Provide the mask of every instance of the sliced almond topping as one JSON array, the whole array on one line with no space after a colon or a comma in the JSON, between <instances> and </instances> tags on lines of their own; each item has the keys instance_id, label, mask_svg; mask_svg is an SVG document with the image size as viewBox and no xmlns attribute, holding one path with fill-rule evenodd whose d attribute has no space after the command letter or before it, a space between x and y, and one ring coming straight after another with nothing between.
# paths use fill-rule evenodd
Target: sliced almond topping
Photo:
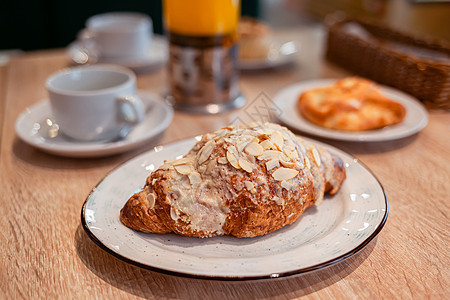
<instances>
[{"instance_id":1,"label":"sliced almond topping","mask_svg":"<svg viewBox=\"0 0 450 300\"><path fill-rule=\"evenodd\" d=\"M257 157L260 160L268 160L275 159L279 160L281 158L282 152L275 150L267 150L263 152L263 154Z\"/></svg>"},{"instance_id":2,"label":"sliced almond topping","mask_svg":"<svg viewBox=\"0 0 450 300\"><path fill-rule=\"evenodd\" d=\"M281 165L282 165L287 168L295 168L296 164L293 162L289 162L284 160L280 160Z\"/></svg>"},{"instance_id":3,"label":"sliced almond topping","mask_svg":"<svg viewBox=\"0 0 450 300\"><path fill-rule=\"evenodd\" d=\"M256 131L259 135L263 135L267 134L267 129L261 128L257 128Z\"/></svg>"},{"instance_id":4,"label":"sliced almond topping","mask_svg":"<svg viewBox=\"0 0 450 300\"><path fill-rule=\"evenodd\" d=\"M274 131L270 136L270 138L271 142L277 146L278 146L279 149L282 150L284 142L283 136L277 131Z\"/></svg>"},{"instance_id":5,"label":"sliced almond topping","mask_svg":"<svg viewBox=\"0 0 450 300\"><path fill-rule=\"evenodd\" d=\"M218 138L225 136L228 131L227 129L221 129L217 131L216 132L217 137L220 137Z\"/></svg>"},{"instance_id":6,"label":"sliced almond topping","mask_svg":"<svg viewBox=\"0 0 450 300\"><path fill-rule=\"evenodd\" d=\"M204 146L201 151L198 161L199 164L201 164L205 162L210 156L212 152L215 147L215 141L213 140L209 140Z\"/></svg>"},{"instance_id":7,"label":"sliced almond topping","mask_svg":"<svg viewBox=\"0 0 450 300\"><path fill-rule=\"evenodd\" d=\"M240 169L240 167L237 159L236 156L235 156L228 150L226 154L226 157L228 161L234 168L239 169Z\"/></svg>"},{"instance_id":8,"label":"sliced almond topping","mask_svg":"<svg viewBox=\"0 0 450 300\"><path fill-rule=\"evenodd\" d=\"M306 150L303 144L301 139L297 139L298 143L297 146L298 144L299 149L302 153L306 153Z\"/></svg>"},{"instance_id":9,"label":"sliced almond topping","mask_svg":"<svg viewBox=\"0 0 450 300\"><path fill-rule=\"evenodd\" d=\"M288 168L280 167L273 173L272 174L273 178L278 181L286 180L290 179L294 177L299 173L297 170Z\"/></svg>"},{"instance_id":10,"label":"sliced almond topping","mask_svg":"<svg viewBox=\"0 0 450 300\"><path fill-rule=\"evenodd\" d=\"M298 160L302 161L304 158L304 154L300 152L296 151L293 152L295 153L294 156L296 161L300 161Z\"/></svg>"},{"instance_id":11,"label":"sliced almond topping","mask_svg":"<svg viewBox=\"0 0 450 300\"><path fill-rule=\"evenodd\" d=\"M193 157L183 157L185 158L181 158L176 160L171 163L174 166L185 164L189 163L193 161Z\"/></svg>"},{"instance_id":12,"label":"sliced almond topping","mask_svg":"<svg viewBox=\"0 0 450 300\"><path fill-rule=\"evenodd\" d=\"M198 172L202 174L206 172L206 170L207 166L204 164L200 165L195 169L198 171Z\"/></svg>"},{"instance_id":13,"label":"sliced almond topping","mask_svg":"<svg viewBox=\"0 0 450 300\"><path fill-rule=\"evenodd\" d=\"M295 184L296 183L292 180L282 180L281 182L281 186L287 190L289 190L293 188Z\"/></svg>"},{"instance_id":14,"label":"sliced almond topping","mask_svg":"<svg viewBox=\"0 0 450 300\"><path fill-rule=\"evenodd\" d=\"M230 145L227 149L229 151L236 157L239 157L239 152L238 152L236 147L234 145Z\"/></svg>"},{"instance_id":15,"label":"sliced almond topping","mask_svg":"<svg viewBox=\"0 0 450 300\"><path fill-rule=\"evenodd\" d=\"M154 208L156 198L154 193L149 193L148 195L147 193L146 199L149 205L149 208L152 209L153 209L153 206Z\"/></svg>"},{"instance_id":16,"label":"sliced almond topping","mask_svg":"<svg viewBox=\"0 0 450 300\"><path fill-rule=\"evenodd\" d=\"M291 141L293 140L287 140L286 142L286 146L285 144L284 149L288 150L289 151L295 151L295 144Z\"/></svg>"},{"instance_id":17,"label":"sliced almond topping","mask_svg":"<svg viewBox=\"0 0 450 300\"><path fill-rule=\"evenodd\" d=\"M259 144L255 142L248 143L244 150L246 153L254 156L258 156L262 154L264 150L264 148Z\"/></svg>"},{"instance_id":18,"label":"sliced almond topping","mask_svg":"<svg viewBox=\"0 0 450 300\"><path fill-rule=\"evenodd\" d=\"M253 164L248 161L245 159L241 157L238 162L240 167L246 171L247 172L251 173L253 170Z\"/></svg>"},{"instance_id":19,"label":"sliced almond topping","mask_svg":"<svg viewBox=\"0 0 450 300\"><path fill-rule=\"evenodd\" d=\"M284 205L284 199L277 196L274 196L272 200L276 202L277 205Z\"/></svg>"},{"instance_id":20,"label":"sliced almond topping","mask_svg":"<svg viewBox=\"0 0 450 300\"><path fill-rule=\"evenodd\" d=\"M313 156L316 163L320 168L321 164L320 156L318 152L314 147L312 150L312 152Z\"/></svg>"},{"instance_id":21,"label":"sliced almond topping","mask_svg":"<svg viewBox=\"0 0 450 300\"><path fill-rule=\"evenodd\" d=\"M153 177L151 185L154 185L157 180L158 179L154 178Z\"/></svg>"},{"instance_id":22,"label":"sliced almond topping","mask_svg":"<svg viewBox=\"0 0 450 300\"><path fill-rule=\"evenodd\" d=\"M273 159L266 162L266 167L267 171L270 171L272 169L280 166L279 163L280 162L276 159Z\"/></svg>"},{"instance_id":23,"label":"sliced almond topping","mask_svg":"<svg viewBox=\"0 0 450 300\"><path fill-rule=\"evenodd\" d=\"M183 165L180 165L174 166L175 170L179 173L183 175L187 175L193 171L191 165L181 164Z\"/></svg>"},{"instance_id":24,"label":"sliced almond topping","mask_svg":"<svg viewBox=\"0 0 450 300\"><path fill-rule=\"evenodd\" d=\"M201 177L201 176L198 172L194 171L188 175L189 181L192 186L196 186L200 184L202 180Z\"/></svg>"},{"instance_id":25,"label":"sliced almond topping","mask_svg":"<svg viewBox=\"0 0 450 300\"><path fill-rule=\"evenodd\" d=\"M255 156L251 155L247 155L246 157L248 161L249 161L253 164L257 163L256 162Z\"/></svg>"},{"instance_id":26,"label":"sliced almond topping","mask_svg":"<svg viewBox=\"0 0 450 300\"><path fill-rule=\"evenodd\" d=\"M192 187L192 185L189 180L189 176L190 174L186 175L188 176L183 176L183 178L179 179L177 183L179 185L180 189L190 190Z\"/></svg>"},{"instance_id":27,"label":"sliced almond topping","mask_svg":"<svg viewBox=\"0 0 450 300\"><path fill-rule=\"evenodd\" d=\"M290 159L294 157L292 157L292 152L290 151L285 150L287 149L283 149L283 157Z\"/></svg>"},{"instance_id":28,"label":"sliced almond topping","mask_svg":"<svg viewBox=\"0 0 450 300\"><path fill-rule=\"evenodd\" d=\"M289 161L290 160L288 156L283 152L282 152L280 160Z\"/></svg>"},{"instance_id":29,"label":"sliced almond topping","mask_svg":"<svg viewBox=\"0 0 450 300\"><path fill-rule=\"evenodd\" d=\"M281 186L287 190L289 190L289 186L290 187L286 180L282 180L281 182Z\"/></svg>"},{"instance_id":30,"label":"sliced almond topping","mask_svg":"<svg viewBox=\"0 0 450 300\"><path fill-rule=\"evenodd\" d=\"M172 206L170 210L170 215L172 219L173 220L177 220L179 217L179 215L177 211L176 211Z\"/></svg>"},{"instance_id":31,"label":"sliced almond topping","mask_svg":"<svg viewBox=\"0 0 450 300\"><path fill-rule=\"evenodd\" d=\"M293 149L290 147L285 147L283 150L283 152L286 156L290 158L294 158L295 156L295 152L296 154L295 148Z\"/></svg>"},{"instance_id":32,"label":"sliced almond topping","mask_svg":"<svg viewBox=\"0 0 450 300\"><path fill-rule=\"evenodd\" d=\"M310 161L308 157L305 157L305 162L307 169L311 169L311 165Z\"/></svg>"},{"instance_id":33,"label":"sliced almond topping","mask_svg":"<svg viewBox=\"0 0 450 300\"><path fill-rule=\"evenodd\" d=\"M163 165L158 168L162 170L167 170L171 168L174 165L170 164L174 161L165 161Z\"/></svg>"},{"instance_id":34,"label":"sliced almond topping","mask_svg":"<svg viewBox=\"0 0 450 300\"><path fill-rule=\"evenodd\" d=\"M259 144L263 147L264 150L271 149L273 146L272 142L269 140L265 140Z\"/></svg>"},{"instance_id":35,"label":"sliced almond topping","mask_svg":"<svg viewBox=\"0 0 450 300\"><path fill-rule=\"evenodd\" d=\"M262 184L266 183L266 179L264 177L260 176L259 175L256 179L256 181L258 184Z\"/></svg>"},{"instance_id":36,"label":"sliced almond topping","mask_svg":"<svg viewBox=\"0 0 450 300\"><path fill-rule=\"evenodd\" d=\"M254 184L250 181L244 181L245 186L248 191L250 191L254 190Z\"/></svg>"},{"instance_id":37,"label":"sliced almond topping","mask_svg":"<svg viewBox=\"0 0 450 300\"><path fill-rule=\"evenodd\" d=\"M238 151L238 152L242 152L249 142L249 140L247 139L243 139L241 140L236 143L236 147Z\"/></svg>"},{"instance_id":38,"label":"sliced almond topping","mask_svg":"<svg viewBox=\"0 0 450 300\"><path fill-rule=\"evenodd\" d=\"M217 161L219 162L217 163L223 164L227 164L228 162L227 158L225 157L219 157Z\"/></svg>"}]
</instances>

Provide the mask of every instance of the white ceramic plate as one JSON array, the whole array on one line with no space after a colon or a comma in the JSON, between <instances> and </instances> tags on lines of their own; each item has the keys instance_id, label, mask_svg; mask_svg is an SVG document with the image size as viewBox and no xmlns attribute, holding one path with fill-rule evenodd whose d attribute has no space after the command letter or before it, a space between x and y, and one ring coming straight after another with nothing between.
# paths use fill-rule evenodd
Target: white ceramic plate
<instances>
[{"instance_id":1,"label":"white ceramic plate","mask_svg":"<svg viewBox=\"0 0 450 300\"><path fill-rule=\"evenodd\" d=\"M168 47L167 40L161 36L155 35L152 41L151 48L146 59L124 61L118 60L104 59L97 56L95 49L83 47L77 40L68 46L68 52L70 57L75 64L109 63L120 65L131 69L138 74L151 72L163 66L168 60Z\"/></svg>"},{"instance_id":2,"label":"white ceramic plate","mask_svg":"<svg viewBox=\"0 0 450 300\"><path fill-rule=\"evenodd\" d=\"M296 107L298 98L302 92L310 89L331 86L335 81L335 79L325 79L321 80L314 80L302 82L286 87L277 93L274 98L274 104L282 111L278 118L285 124L290 127L311 135L337 140L364 142L375 142L393 140L403 138L415 134L424 128L428 122L427 112L423 105L418 100L407 94L395 89L381 85L381 92L388 97L393 100L400 103L405 107L407 112L405 118L401 123L375 130L354 132L349 132L333 130L318 126L310 122L301 116Z\"/></svg>"},{"instance_id":3,"label":"white ceramic plate","mask_svg":"<svg viewBox=\"0 0 450 300\"><path fill-rule=\"evenodd\" d=\"M26 143L43 151L52 154L69 157L97 157L111 155L121 153L138 147L148 142L166 129L171 123L173 116L173 108L165 103L162 98L153 93L140 91L139 90L138 94L148 109L145 120L133 128L131 132L123 139L117 141L107 142L80 142L67 138L62 133L53 138L48 137L47 131L48 127L45 126L46 119L52 117L51 107L49 101L42 101L26 109L18 118L15 125L16 132L20 139Z\"/></svg>"},{"instance_id":4,"label":"white ceramic plate","mask_svg":"<svg viewBox=\"0 0 450 300\"><path fill-rule=\"evenodd\" d=\"M284 42L282 43L276 42L272 45L267 58L263 59L253 59L239 60L238 65L239 69L245 71L249 71L267 69L280 67L295 63L296 55L298 51L298 46L292 41L288 42Z\"/></svg>"},{"instance_id":5,"label":"white ceramic plate","mask_svg":"<svg viewBox=\"0 0 450 300\"><path fill-rule=\"evenodd\" d=\"M341 157L345 162L347 177L339 192L333 196L327 196L321 206L309 208L295 223L264 236L254 238L216 237L204 239L167 234L162 235L141 233L128 228L120 222L119 212L130 196L142 188L148 175L163 163L164 159L173 159L188 152L198 139L191 138L164 146L160 146L131 160L114 170L95 187L86 200L82 208L81 219L85 231L102 249L124 261L145 268L165 273L189 277L225 280L241 280L274 278L312 271L338 262L356 253L371 241L381 230L387 218L388 204L383 188L370 171L350 155L324 144L318 143Z\"/></svg>"}]
</instances>

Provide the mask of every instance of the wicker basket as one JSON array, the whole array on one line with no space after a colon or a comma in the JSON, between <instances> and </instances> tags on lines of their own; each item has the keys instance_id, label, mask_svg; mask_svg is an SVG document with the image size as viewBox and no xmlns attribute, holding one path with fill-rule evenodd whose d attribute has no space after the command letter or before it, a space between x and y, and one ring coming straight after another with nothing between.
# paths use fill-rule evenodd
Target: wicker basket
<instances>
[{"instance_id":1,"label":"wicker basket","mask_svg":"<svg viewBox=\"0 0 450 300\"><path fill-rule=\"evenodd\" d=\"M438 40L423 40L395 31L384 25L352 18L333 15L327 19L328 34L326 56L328 60L359 75L399 89L414 96L423 102L428 108L439 108L450 110L450 45ZM436 54L443 59L438 60L413 54L403 51L398 45L413 49L422 49L428 53ZM348 30L348 24L357 25L366 34L357 34Z\"/></svg>"}]
</instances>

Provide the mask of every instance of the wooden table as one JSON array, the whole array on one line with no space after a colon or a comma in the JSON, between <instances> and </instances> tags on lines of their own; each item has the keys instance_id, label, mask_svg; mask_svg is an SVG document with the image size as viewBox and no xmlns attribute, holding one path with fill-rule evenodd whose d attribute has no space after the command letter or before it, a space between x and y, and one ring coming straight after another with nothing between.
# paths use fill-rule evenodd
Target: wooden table
<instances>
[{"instance_id":1,"label":"wooden table","mask_svg":"<svg viewBox=\"0 0 450 300\"><path fill-rule=\"evenodd\" d=\"M147 298L228 299L278 298L284 299L304 296L315 299L404 299L447 298L450 290L449 228L448 221L450 186L450 119L447 112L429 111L429 125L418 134L397 141L377 143L353 143L322 140L354 155L370 168L385 188L390 204L389 218L384 228L375 240L356 255L331 267L308 274L273 280L246 282L223 282L181 278L157 273L127 264L106 253L91 241L80 225L80 209L88 193L108 172L127 160L157 145L204 133L228 124L243 113L244 109L217 116L200 116L176 112L173 122L161 138L142 147L124 154L96 159L75 159L52 156L39 151L20 141L14 132L14 123L19 114L27 107L47 97L44 84L48 75L69 65L69 59L61 49L29 53L13 59L7 66L0 69L0 133L0 209L3 215L0 221L0 299L29 298L56 298L67 299L114 298L125 299L138 297ZM315 27L283 32L301 43L301 50L296 66L265 72L258 72L241 75L241 88L251 104L262 92L270 98L285 85L313 78L341 77L349 74L322 61L323 32ZM138 76L139 89L162 92L166 82L165 69L151 74Z\"/></svg>"}]
</instances>

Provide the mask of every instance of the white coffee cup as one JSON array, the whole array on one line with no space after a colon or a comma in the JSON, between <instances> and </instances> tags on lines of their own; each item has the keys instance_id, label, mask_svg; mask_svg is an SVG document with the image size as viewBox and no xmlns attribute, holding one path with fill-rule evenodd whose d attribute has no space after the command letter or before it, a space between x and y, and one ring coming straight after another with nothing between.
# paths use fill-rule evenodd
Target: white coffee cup
<instances>
[{"instance_id":1,"label":"white coffee cup","mask_svg":"<svg viewBox=\"0 0 450 300\"><path fill-rule=\"evenodd\" d=\"M125 131L144 120L145 116L145 109L143 103L136 95L136 78L133 72L126 68L113 65L105 65L100 64L96 65L76 67L60 71L50 76L45 83L49 95L53 116L63 134L71 138L82 141L89 141L110 140L118 137Z\"/></svg>"},{"instance_id":2,"label":"white coffee cup","mask_svg":"<svg viewBox=\"0 0 450 300\"><path fill-rule=\"evenodd\" d=\"M86 28L81 31L78 36L79 42L87 48L94 48L97 56L103 61L117 61L140 60L144 59L148 56L153 36L153 26L151 18L145 14L129 12L113 12L95 15L87 19L86 24Z\"/></svg>"}]
</instances>

